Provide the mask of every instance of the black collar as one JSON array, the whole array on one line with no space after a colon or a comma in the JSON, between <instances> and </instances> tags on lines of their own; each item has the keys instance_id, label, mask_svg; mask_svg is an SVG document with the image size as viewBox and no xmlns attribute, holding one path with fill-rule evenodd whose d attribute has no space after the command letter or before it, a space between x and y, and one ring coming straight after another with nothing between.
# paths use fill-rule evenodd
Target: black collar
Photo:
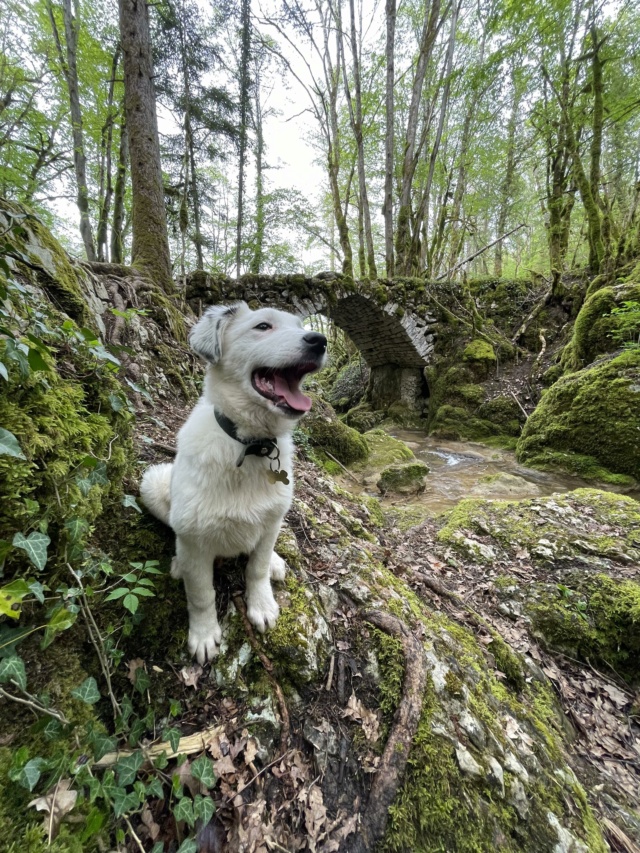
<instances>
[{"instance_id":1,"label":"black collar","mask_svg":"<svg viewBox=\"0 0 640 853\"><path fill-rule=\"evenodd\" d=\"M239 467L243 464L244 460L247 455L254 455L271 459L278 459L279 453L276 438L257 438L243 439L238 436L236 424L225 415L214 407L214 414L218 424L227 435L244 446L243 450L238 458L236 465Z\"/></svg>"}]
</instances>

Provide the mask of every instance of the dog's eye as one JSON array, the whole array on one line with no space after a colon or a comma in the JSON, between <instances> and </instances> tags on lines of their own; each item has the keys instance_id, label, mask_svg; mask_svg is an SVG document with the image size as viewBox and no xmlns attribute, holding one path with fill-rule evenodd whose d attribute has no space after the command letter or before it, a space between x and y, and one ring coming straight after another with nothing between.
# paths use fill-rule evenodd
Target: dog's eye
<instances>
[{"instance_id":1,"label":"dog's eye","mask_svg":"<svg viewBox=\"0 0 640 853\"><path fill-rule=\"evenodd\" d=\"M271 324L264 322L255 326L254 329L262 331L266 331L271 329L273 328Z\"/></svg>"}]
</instances>

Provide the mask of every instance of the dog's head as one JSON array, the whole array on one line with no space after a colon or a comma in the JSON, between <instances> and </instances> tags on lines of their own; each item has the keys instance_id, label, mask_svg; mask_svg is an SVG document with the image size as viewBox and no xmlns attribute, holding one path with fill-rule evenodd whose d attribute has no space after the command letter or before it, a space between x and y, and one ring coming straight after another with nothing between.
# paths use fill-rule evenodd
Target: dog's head
<instances>
[{"instance_id":1,"label":"dog's head","mask_svg":"<svg viewBox=\"0 0 640 853\"><path fill-rule=\"evenodd\" d=\"M229 383L251 400L271 412L290 418L300 417L311 408L311 399L300 390L300 383L305 376L320 369L325 362L327 341L324 335L304 328L299 318L289 313L269 308L252 311L243 301L229 306L216 306L209 308L192 330L189 339L192 349L215 368L216 379Z\"/></svg>"}]
</instances>

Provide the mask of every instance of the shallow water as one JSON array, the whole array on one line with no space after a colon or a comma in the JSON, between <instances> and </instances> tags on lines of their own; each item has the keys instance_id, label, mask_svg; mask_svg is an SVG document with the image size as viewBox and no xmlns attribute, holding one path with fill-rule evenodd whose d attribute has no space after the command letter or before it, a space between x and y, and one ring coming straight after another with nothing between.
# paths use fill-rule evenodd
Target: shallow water
<instances>
[{"instance_id":1,"label":"shallow water","mask_svg":"<svg viewBox=\"0 0 640 853\"><path fill-rule=\"evenodd\" d=\"M467 496L497 500L518 500L565 492L582 487L593 487L594 483L588 483L577 477L529 469L519 464L513 452L471 442L448 441L430 437L419 431L397 430L390 434L406 443L418 459L426 463L430 469L425 490L422 494L408 497L388 496L381 500L386 505L407 505L424 507L428 515L450 509ZM367 487L367 491L380 496L375 487ZM617 491L613 487L599 486L611 491ZM633 497L640 497L637 491Z\"/></svg>"}]
</instances>

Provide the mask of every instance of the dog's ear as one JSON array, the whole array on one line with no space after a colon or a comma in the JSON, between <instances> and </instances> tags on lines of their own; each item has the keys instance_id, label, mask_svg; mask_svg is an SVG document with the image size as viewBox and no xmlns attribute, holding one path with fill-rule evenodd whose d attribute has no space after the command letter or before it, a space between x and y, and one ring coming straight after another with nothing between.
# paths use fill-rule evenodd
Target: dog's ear
<instances>
[{"instance_id":1,"label":"dog's ear","mask_svg":"<svg viewBox=\"0 0 640 853\"><path fill-rule=\"evenodd\" d=\"M197 324L193 327L189 335L189 343L194 352L211 364L215 364L220 360L222 353L222 338L225 329L234 317L240 313L250 310L245 302L239 302L228 306L218 305L208 308Z\"/></svg>"}]
</instances>

